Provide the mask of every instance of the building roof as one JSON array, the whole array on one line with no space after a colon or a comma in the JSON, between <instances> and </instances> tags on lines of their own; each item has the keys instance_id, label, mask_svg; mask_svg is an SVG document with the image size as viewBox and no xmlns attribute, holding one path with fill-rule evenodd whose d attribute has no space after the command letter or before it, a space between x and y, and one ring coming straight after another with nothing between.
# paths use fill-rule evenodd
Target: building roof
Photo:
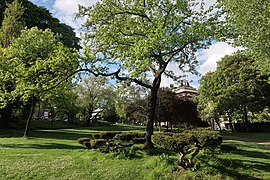
<instances>
[{"instance_id":1,"label":"building roof","mask_svg":"<svg viewBox=\"0 0 270 180\"><path fill-rule=\"evenodd\" d=\"M179 86L181 87L174 88L173 91L177 94L187 93L194 94L198 94L198 90L195 88L188 86Z\"/></svg>"}]
</instances>

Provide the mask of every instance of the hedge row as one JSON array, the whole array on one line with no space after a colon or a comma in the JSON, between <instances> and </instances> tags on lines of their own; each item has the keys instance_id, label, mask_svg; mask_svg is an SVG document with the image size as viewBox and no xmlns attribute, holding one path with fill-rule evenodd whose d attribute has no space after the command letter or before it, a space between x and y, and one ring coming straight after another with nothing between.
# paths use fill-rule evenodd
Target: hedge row
<instances>
[{"instance_id":1,"label":"hedge row","mask_svg":"<svg viewBox=\"0 0 270 180\"><path fill-rule=\"evenodd\" d=\"M141 144L145 142L145 135L144 133L128 132L101 132L99 133L91 134L92 138L93 139L87 138L82 138L78 139L78 143L83 145L90 149L92 148L97 149L103 146L107 143L108 144L113 144L120 143L129 142L124 144L130 144L128 145L136 144Z\"/></svg>"}]
</instances>

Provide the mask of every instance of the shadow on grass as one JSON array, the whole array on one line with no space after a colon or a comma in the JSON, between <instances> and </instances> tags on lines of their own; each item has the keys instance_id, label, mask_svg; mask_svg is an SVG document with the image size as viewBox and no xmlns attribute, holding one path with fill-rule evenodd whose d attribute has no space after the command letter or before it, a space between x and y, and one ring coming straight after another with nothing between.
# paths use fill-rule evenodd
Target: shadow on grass
<instances>
[{"instance_id":1,"label":"shadow on grass","mask_svg":"<svg viewBox=\"0 0 270 180\"><path fill-rule=\"evenodd\" d=\"M235 160L233 162L230 160L220 159L222 162L222 166L214 165L209 165L213 168L217 169L218 171L222 172L223 175L227 175L228 176L233 177L233 179L246 180L258 180L262 178L259 178L244 174L238 171L237 172L237 168L241 167L245 167L245 165L241 162L243 161Z\"/></svg>"},{"instance_id":2,"label":"shadow on grass","mask_svg":"<svg viewBox=\"0 0 270 180\"><path fill-rule=\"evenodd\" d=\"M113 126L97 127L85 127L73 129L57 129L37 130L30 130L29 135L28 137L43 138L61 139L66 140L74 140L78 139L82 137L91 137L91 133L92 135L96 130L96 132L105 131L119 131L123 132L128 131L144 131L144 127L137 126L119 125L111 125ZM4 130L0 129L0 138L10 138L14 137L14 138L23 136L23 131L21 130L12 130L6 129Z\"/></svg>"},{"instance_id":3,"label":"shadow on grass","mask_svg":"<svg viewBox=\"0 0 270 180\"><path fill-rule=\"evenodd\" d=\"M1 145L1 148L14 148L31 149L86 149L82 146L76 145L71 145L55 143L47 143L43 144L13 144L5 145Z\"/></svg>"},{"instance_id":4,"label":"shadow on grass","mask_svg":"<svg viewBox=\"0 0 270 180\"><path fill-rule=\"evenodd\" d=\"M214 154L209 158L209 154L206 156L202 156L198 158L203 164L206 164L203 166L209 167L212 169L211 173L220 172L221 172L223 175L233 177L231 178L236 179L255 180L264 178L259 176L262 176L270 170L270 161L266 162L270 159L269 153L251 151L247 150L238 150L236 151L228 152L228 155L226 155L226 158L221 158ZM260 172L260 174L257 173L256 175L250 174L250 172ZM248 157L252 158L254 159L248 159ZM266 161L262 161L262 159L266 160ZM232 156L227 156L230 155Z\"/></svg>"},{"instance_id":5,"label":"shadow on grass","mask_svg":"<svg viewBox=\"0 0 270 180\"><path fill-rule=\"evenodd\" d=\"M245 150L236 150L238 151L233 151L233 154L235 154L251 158L257 158L266 159L270 159L270 153L264 152L253 151ZM270 171L270 167L269 165L269 169Z\"/></svg>"},{"instance_id":6,"label":"shadow on grass","mask_svg":"<svg viewBox=\"0 0 270 180\"><path fill-rule=\"evenodd\" d=\"M29 137L40 138L58 139L63 140L76 140L83 137L90 137L90 131L89 133L85 132L75 132L62 130L58 130L44 131L37 130L29 133Z\"/></svg>"},{"instance_id":7,"label":"shadow on grass","mask_svg":"<svg viewBox=\"0 0 270 180\"><path fill-rule=\"evenodd\" d=\"M94 131L144 131L145 129L145 127L143 126L139 126L123 125L112 125L110 126L105 126L101 127L103 126L97 127L86 127L83 129L88 129Z\"/></svg>"},{"instance_id":8,"label":"shadow on grass","mask_svg":"<svg viewBox=\"0 0 270 180\"><path fill-rule=\"evenodd\" d=\"M270 145L256 144L256 142L249 142L238 140L225 140L224 142L225 146L227 144L237 147L248 148L258 148L264 150L270 150Z\"/></svg>"},{"instance_id":9,"label":"shadow on grass","mask_svg":"<svg viewBox=\"0 0 270 180\"><path fill-rule=\"evenodd\" d=\"M0 138L11 138L15 137L14 138L18 137L22 137L23 135L23 131L18 130L6 129L0 129Z\"/></svg>"}]
</instances>

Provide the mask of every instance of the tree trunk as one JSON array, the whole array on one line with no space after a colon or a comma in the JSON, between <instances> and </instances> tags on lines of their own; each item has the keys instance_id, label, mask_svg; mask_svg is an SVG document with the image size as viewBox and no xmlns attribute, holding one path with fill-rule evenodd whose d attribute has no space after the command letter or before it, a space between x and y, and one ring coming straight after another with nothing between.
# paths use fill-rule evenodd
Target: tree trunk
<instances>
[{"instance_id":1,"label":"tree trunk","mask_svg":"<svg viewBox=\"0 0 270 180\"><path fill-rule=\"evenodd\" d=\"M245 122L246 132L249 133L250 131L249 127L248 114L247 109L248 108L244 107L244 118Z\"/></svg>"},{"instance_id":2,"label":"tree trunk","mask_svg":"<svg viewBox=\"0 0 270 180\"><path fill-rule=\"evenodd\" d=\"M35 97L32 97L31 100L31 105L32 103L29 115L27 120L25 129L24 134L24 136L22 137L27 137L29 132L30 123L34 112L35 104L36 106Z\"/></svg>"},{"instance_id":3,"label":"tree trunk","mask_svg":"<svg viewBox=\"0 0 270 180\"><path fill-rule=\"evenodd\" d=\"M56 115L54 107L52 107L51 110L51 129L53 129L55 117Z\"/></svg>"},{"instance_id":4,"label":"tree trunk","mask_svg":"<svg viewBox=\"0 0 270 180\"><path fill-rule=\"evenodd\" d=\"M151 140L151 136L153 135L153 128L155 120L156 113L156 109L157 95L160 83L160 81L158 81L156 85L155 84L151 90L150 101L150 109L146 126L146 142L144 144L144 148L149 149L149 148L153 148L153 144ZM155 78L154 82L156 80ZM161 81L161 78L160 79Z\"/></svg>"},{"instance_id":5,"label":"tree trunk","mask_svg":"<svg viewBox=\"0 0 270 180\"><path fill-rule=\"evenodd\" d=\"M234 130L234 126L233 126L230 112L227 112L228 116L229 123L231 130L232 133L236 132Z\"/></svg>"},{"instance_id":6,"label":"tree trunk","mask_svg":"<svg viewBox=\"0 0 270 180\"><path fill-rule=\"evenodd\" d=\"M217 119L214 119L220 131L221 133L222 131L220 124ZM214 125L214 122L213 123Z\"/></svg>"}]
</instances>

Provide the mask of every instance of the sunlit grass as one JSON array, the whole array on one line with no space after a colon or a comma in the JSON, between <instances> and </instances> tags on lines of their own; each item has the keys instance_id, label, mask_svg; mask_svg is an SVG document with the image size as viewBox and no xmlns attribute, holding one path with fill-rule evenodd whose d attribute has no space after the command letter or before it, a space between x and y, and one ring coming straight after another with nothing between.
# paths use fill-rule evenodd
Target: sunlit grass
<instances>
[{"instance_id":1,"label":"sunlit grass","mask_svg":"<svg viewBox=\"0 0 270 180\"><path fill-rule=\"evenodd\" d=\"M99 179L150 179L229 179L270 179L270 145L259 145L255 143L232 140L225 140L224 144L236 146L239 150L231 152L217 152L206 151L195 158L196 166L187 171L180 173L176 171L175 164L177 157L176 153L157 150L145 151L141 150L142 145L137 145L133 147L135 155L131 157L117 156L113 154L104 154L96 150L88 150L77 143L77 139L81 137L88 137L89 134L107 130L112 131L144 131L144 127L119 125L111 127L83 128L73 129L41 130L31 131L28 138L22 138L22 132L9 130L5 131L0 131L0 179Z\"/></svg>"}]
</instances>

